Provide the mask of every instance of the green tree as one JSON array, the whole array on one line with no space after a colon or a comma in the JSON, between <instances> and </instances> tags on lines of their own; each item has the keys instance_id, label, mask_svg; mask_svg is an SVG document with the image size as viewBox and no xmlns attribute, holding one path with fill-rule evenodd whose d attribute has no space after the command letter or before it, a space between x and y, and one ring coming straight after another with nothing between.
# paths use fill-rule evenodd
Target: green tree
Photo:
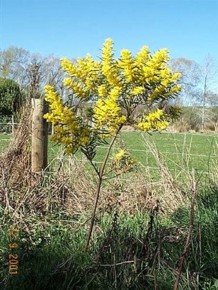
<instances>
[{"instance_id":1,"label":"green tree","mask_svg":"<svg viewBox=\"0 0 218 290\"><path fill-rule=\"evenodd\" d=\"M19 108L22 102L22 95L18 84L14 81L10 79L2 78L0 78L0 114L6 116L14 114Z\"/></svg>"}]
</instances>

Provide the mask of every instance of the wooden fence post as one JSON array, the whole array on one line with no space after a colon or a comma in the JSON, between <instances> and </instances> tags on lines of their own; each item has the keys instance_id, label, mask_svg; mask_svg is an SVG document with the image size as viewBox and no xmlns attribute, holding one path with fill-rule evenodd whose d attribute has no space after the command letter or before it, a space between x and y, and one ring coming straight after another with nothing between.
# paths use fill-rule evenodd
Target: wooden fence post
<instances>
[{"instance_id":1,"label":"wooden fence post","mask_svg":"<svg viewBox=\"0 0 218 290\"><path fill-rule=\"evenodd\" d=\"M31 159L31 169L32 173L41 173L43 169L47 168L47 159L48 139L48 128L47 123L43 116L46 113L47 107L44 100L40 98L41 99L32 98L32 138Z\"/></svg>"}]
</instances>

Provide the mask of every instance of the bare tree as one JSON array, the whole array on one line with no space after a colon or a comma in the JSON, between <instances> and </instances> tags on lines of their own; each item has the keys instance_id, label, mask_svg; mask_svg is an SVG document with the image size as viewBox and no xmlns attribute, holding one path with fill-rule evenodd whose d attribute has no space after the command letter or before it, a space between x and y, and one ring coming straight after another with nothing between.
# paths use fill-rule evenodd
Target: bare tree
<instances>
[{"instance_id":1,"label":"bare tree","mask_svg":"<svg viewBox=\"0 0 218 290\"><path fill-rule=\"evenodd\" d=\"M204 63L201 69L202 92L199 96L199 103L202 107L201 112L201 125L203 130L204 128L205 122L207 118L207 107L209 107L213 106L213 103L218 103L217 96L218 95L213 92L213 90L215 87L215 81L217 74L217 68L216 68L214 60L209 56L207 56L204 61Z\"/></svg>"},{"instance_id":2,"label":"bare tree","mask_svg":"<svg viewBox=\"0 0 218 290\"><path fill-rule=\"evenodd\" d=\"M8 49L0 51L0 76L4 78L8 78L13 80L17 82L19 84L21 91L26 87L28 81L27 80L26 69L30 59L30 53L26 50L22 48L13 47L9 47Z\"/></svg>"},{"instance_id":3,"label":"bare tree","mask_svg":"<svg viewBox=\"0 0 218 290\"><path fill-rule=\"evenodd\" d=\"M31 95L37 91L39 95L42 94L45 84L50 84L56 87L57 91L63 94L63 89L62 82L64 74L60 66L60 60L54 56L51 55L47 56L43 56L39 54L31 53L26 50L22 48L12 47L7 48L7 49L0 51L0 77L12 79L18 83L21 91L27 98L31 93Z\"/></svg>"},{"instance_id":4,"label":"bare tree","mask_svg":"<svg viewBox=\"0 0 218 290\"><path fill-rule=\"evenodd\" d=\"M185 58L175 58L170 61L170 66L173 72L180 72L182 76L180 80L180 84L182 85L182 89L180 93L180 97L178 99L180 103L178 104L181 105L192 105L199 94L199 86L201 78L201 73L200 66L195 61Z\"/></svg>"}]
</instances>

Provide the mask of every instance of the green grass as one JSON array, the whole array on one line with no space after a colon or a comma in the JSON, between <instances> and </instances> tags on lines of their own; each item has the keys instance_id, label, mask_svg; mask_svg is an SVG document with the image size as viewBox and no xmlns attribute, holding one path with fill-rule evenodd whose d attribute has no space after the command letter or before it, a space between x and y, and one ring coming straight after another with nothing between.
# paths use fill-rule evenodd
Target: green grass
<instances>
[{"instance_id":1,"label":"green grass","mask_svg":"<svg viewBox=\"0 0 218 290\"><path fill-rule=\"evenodd\" d=\"M157 174L158 168L157 162L150 150L146 142L150 144L154 143L153 148L156 147L158 151L161 155L167 167L173 175L177 175L182 171L195 169L196 172L201 173L207 173L212 171L218 164L218 135L194 134L186 133L188 134L168 133L155 133L151 135L145 134L144 136L137 132L123 132L121 136L122 141L118 141L113 150L114 154L117 151L116 147L125 146L132 156L141 165L146 168L149 168L151 172L155 175ZM105 148L99 148L98 152L95 159L97 161L102 161L106 150Z\"/></svg>"},{"instance_id":2,"label":"green grass","mask_svg":"<svg viewBox=\"0 0 218 290\"><path fill-rule=\"evenodd\" d=\"M8 134L0 134L0 153L4 152L7 148L9 144L12 137L12 135Z\"/></svg>"},{"instance_id":3,"label":"green grass","mask_svg":"<svg viewBox=\"0 0 218 290\"><path fill-rule=\"evenodd\" d=\"M20 232L16 240L18 247L19 270L17 276L9 276L7 260L10 242L7 232L10 224L15 223L0 206L0 229L2 234L0 238L0 250L2 254L0 261L0 288L6 290L24 290L28 289L41 290L47 289L56 290L78 289L89 290L128 290L154 289L155 279L159 290L172 290L175 279L176 265L183 251L188 230L190 210L188 207L180 207L167 216L161 212L159 216L155 217L152 232L148 231L150 217L148 212L141 212L115 215L116 206L109 212L96 219L96 226L90 250L86 253L84 247L86 242L89 222L87 224L88 210L84 211L80 216L68 216L60 203L53 209L45 210L43 203L35 212L31 204L29 212L27 207L21 223L18 222ZM134 132L123 132L121 140L117 141L116 148L125 145L142 166L157 167L156 162L145 142L153 142L163 156L168 167L173 171L195 168L198 172L209 172L218 164L217 135L155 133L151 136L145 134L145 141L140 133ZM217 230L218 213L217 209L218 197L218 187L212 183L207 187L198 188L192 239L189 251L185 261L180 281L180 289L194 289L192 282L197 282L201 290L215 290L218 282L218 256L217 251L218 245ZM49 194L55 184L45 183L33 189L36 195L41 192ZM0 152L6 150L10 140L10 136L0 134ZM57 158L60 147L49 143L49 159ZM104 155L106 148L100 148L95 160L100 162ZM13 196L16 189L9 189ZM76 156L81 157L79 151Z\"/></svg>"},{"instance_id":4,"label":"green grass","mask_svg":"<svg viewBox=\"0 0 218 290\"><path fill-rule=\"evenodd\" d=\"M149 149L146 145L146 141L154 143L160 153L167 164L167 167L172 171L176 170L179 171L186 166L190 169L194 168L194 169L198 171L209 172L210 170L218 160L218 136L199 135L193 134L174 134L164 133L160 134L158 133L151 135L145 135L145 140L137 133L131 135L125 134L123 137L126 144L132 144L128 147L131 149L133 148L132 152L133 156L144 165L156 167L156 162ZM145 150L143 151L133 151L134 150Z\"/></svg>"},{"instance_id":5,"label":"green grass","mask_svg":"<svg viewBox=\"0 0 218 290\"><path fill-rule=\"evenodd\" d=\"M15 240L19 246L17 253L19 258L18 274L14 276L8 276L8 280L0 282L1 289L10 290L25 290L29 289L42 290L65 290L69 289L98 290L113 290L118 289L125 290L129 289L136 290L147 289L154 290L154 275L157 275L158 290L171 290L175 281L175 266L183 251L189 225L189 209L181 208L167 218L155 217L152 231L148 234L150 216L139 212L134 216L122 215L117 217L106 215L100 220L96 220L97 228L102 229L95 234L89 251L84 253L84 247L87 236L87 225L83 223L86 217L72 221L66 216L56 213L44 217L38 216L26 218L25 224L29 229L27 233L24 228L20 228L19 237ZM211 191L205 192L198 198L192 240L189 251L180 280L180 289L194 289L190 278L194 273L199 276L199 289L208 290L216 290L213 286L218 280L218 257L217 253L218 239L216 234L218 213L216 208L217 198L217 187ZM3 252L7 252L9 240L7 236L8 227L4 225L0 240ZM0 278L7 277L7 266L5 263L0 272ZM206 289L205 285L212 285Z\"/></svg>"},{"instance_id":6,"label":"green grass","mask_svg":"<svg viewBox=\"0 0 218 290\"><path fill-rule=\"evenodd\" d=\"M151 135L145 134L144 136L138 132L123 132L115 145L112 153L117 151L120 146L125 146L131 154L138 162L140 164L147 167L151 167L154 172L157 168L156 161L146 143L147 142L153 142L163 157L169 169L176 174L184 168L190 170L193 168L198 172L211 172L214 167L218 165L218 135L197 134L185 133L187 134L171 133L155 133ZM61 150L61 146L55 145L49 142L49 160L50 162L57 157ZM0 152L3 152L8 146L11 135L0 135ZM101 162L105 154L107 145L102 147L98 148L95 160L97 162ZM80 152L78 152L76 157L80 158L82 157Z\"/></svg>"}]
</instances>

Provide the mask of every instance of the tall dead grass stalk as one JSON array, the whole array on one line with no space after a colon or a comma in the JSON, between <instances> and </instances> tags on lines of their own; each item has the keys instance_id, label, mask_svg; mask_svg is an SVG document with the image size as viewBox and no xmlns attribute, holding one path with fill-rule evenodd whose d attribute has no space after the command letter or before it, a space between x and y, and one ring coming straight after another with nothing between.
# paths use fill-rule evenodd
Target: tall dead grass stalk
<instances>
[{"instance_id":1,"label":"tall dead grass stalk","mask_svg":"<svg viewBox=\"0 0 218 290\"><path fill-rule=\"evenodd\" d=\"M9 146L7 151L1 155L0 164L0 199L3 205L4 204L7 211L10 211L11 207L9 195L11 195L11 189L15 190L21 187L25 184L29 183L30 162L29 147L29 139L31 132L31 111L29 107L24 107L22 115L18 128L15 132L14 136Z\"/></svg>"},{"instance_id":2,"label":"tall dead grass stalk","mask_svg":"<svg viewBox=\"0 0 218 290\"><path fill-rule=\"evenodd\" d=\"M31 123L31 110L27 105L23 110L22 116L17 130L16 130L11 142L9 145L8 149L1 157L0 165L2 169L8 177L8 183L13 186L23 182L24 180L27 181L27 176L29 175L30 167L30 145Z\"/></svg>"}]
</instances>

